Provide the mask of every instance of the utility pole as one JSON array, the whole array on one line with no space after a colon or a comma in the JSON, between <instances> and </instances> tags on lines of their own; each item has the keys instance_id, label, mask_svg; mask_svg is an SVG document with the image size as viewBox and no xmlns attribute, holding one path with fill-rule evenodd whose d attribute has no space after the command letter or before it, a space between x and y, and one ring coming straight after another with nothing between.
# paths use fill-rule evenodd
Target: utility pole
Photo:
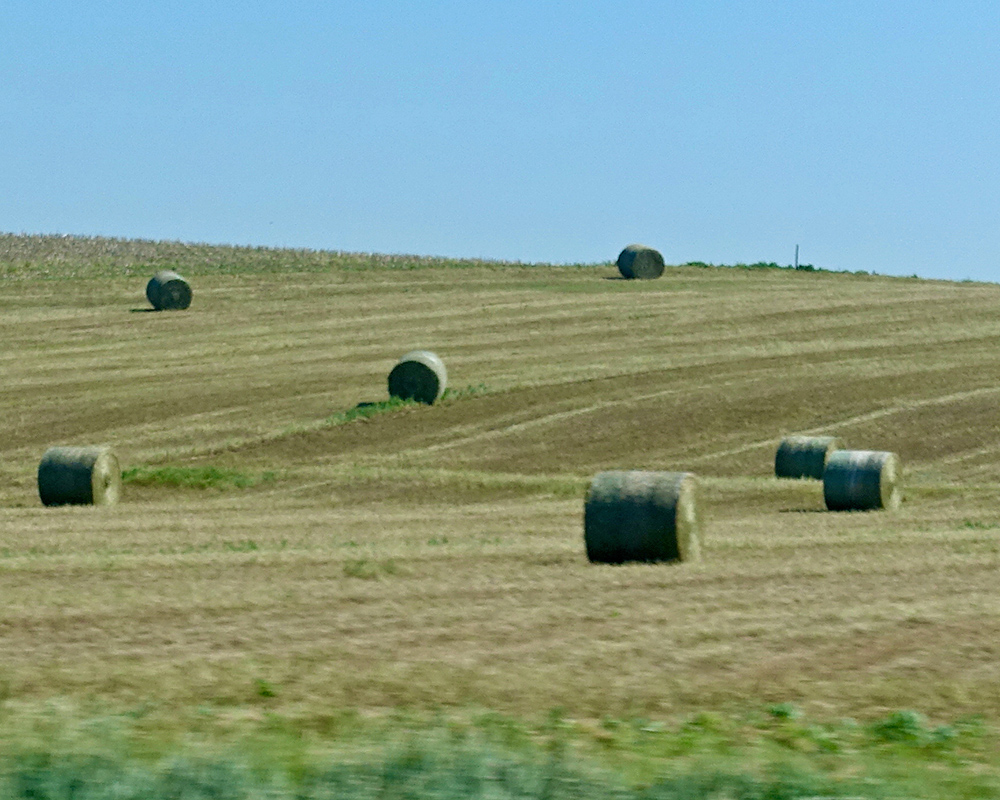
<instances>
[{"instance_id":1,"label":"utility pole","mask_svg":"<svg viewBox=\"0 0 1000 800\"><path fill-rule=\"evenodd\" d=\"M800 245L796 244L795 249L795 259L794 266L797 271L798 268L799 250L799 246Z\"/></svg>"}]
</instances>

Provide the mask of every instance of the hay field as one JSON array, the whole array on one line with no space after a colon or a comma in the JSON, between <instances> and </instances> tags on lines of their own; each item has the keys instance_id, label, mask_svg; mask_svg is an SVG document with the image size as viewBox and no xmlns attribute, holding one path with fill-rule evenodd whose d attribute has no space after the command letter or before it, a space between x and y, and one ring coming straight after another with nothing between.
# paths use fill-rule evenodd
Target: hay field
<instances>
[{"instance_id":1,"label":"hay field","mask_svg":"<svg viewBox=\"0 0 1000 800\"><path fill-rule=\"evenodd\" d=\"M252 251L233 268L177 262L195 290L188 312L147 313L143 291L153 266L45 253L32 240L9 237L0 255L0 693L9 702L97 702L119 708L148 702L176 711L204 706L265 707L307 719L343 708L487 708L524 715L559 706L575 716L676 714L791 700L823 715L872 716L906 706L941 715L1000 711L1000 286L845 274L670 267L659 281L623 282L611 264L586 267L450 264L429 259L301 269L300 253L285 271L272 251L256 270ZM706 531L699 565L591 566L584 557L582 534L583 493L593 474L610 468L692 470L701 476ZM907 468L905 500L899 513L826 513L819 482L775 480L772 460L780 437L793 432L838 435L851 447L896 450ZM117 508L42 508L34 473L47 446L113 443L124 467L163 479L128 483ZM407 406L347 422L344 411L386 398L385 378L399 356L414 347L434 350L445 360L455 395L434 407ZM183 486L183 475L208 475L206 488Z\"/></svg>"}]
</instances>

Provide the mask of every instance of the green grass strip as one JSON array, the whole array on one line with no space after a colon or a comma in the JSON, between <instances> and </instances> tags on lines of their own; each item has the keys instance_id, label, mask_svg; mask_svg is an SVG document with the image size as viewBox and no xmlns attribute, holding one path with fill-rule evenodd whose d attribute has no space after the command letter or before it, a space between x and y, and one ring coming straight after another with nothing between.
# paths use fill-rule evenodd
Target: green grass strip
<instances>
[{"instance_id":1,"label":"green grass strip","mask_svg":"<svg viewBox=\"0 0 1000 800\"><path fill-rule=\"evenodd\" d=\"M207 465L201 466L167 466L141 466L127 469L122 472L123 483L149 487L174 487L196 489L245 489L274 481L277 475L273 472L254 474Z\"/></svg>"},{"instance_id":2,"label":"green grass strip","mask_svg":"<svg viewBox=\"0 0 1000 800\"><path fill-rule=\"evenodd\" d=\"M12 800L190 798L297 800L384 798L435 798L623 800L747 800L979 798L1000 796L997 730L976 717L935 725L914 710L900 710L866 723L812 719L792 703L781 703L737 717L705 712L670 722L638 718L575 721L554 710L544 719L525 720L489 711L449 718L398 709L388 715L365 715L342 709L316 709L316 719L270 711L284 687L258 674L247 687L260 714L242 716L234 728L233 708L201 707L190 718L170 724L155 704L95 718L76 717L64 707L0 709L0 797Z\"/></svg>"},{"instance_id":3,"label":"green grass strip","mask_svg":"<svg viewBox=\"0 0 1000 800\"><path fill-rule=\"evenodd\" d=\"M865 800L888 797L881 787L854 781L840 781L786 769L763 777L712 771L676 777L663 777L644 787L628 787L611 775L586 769L556 750L543 759L522 759L472 746L431 747L412 745L384 758L363 763L338 761L299 767L293 772L266 772L245 761L231 758L177 758L150 765L96 756L55 756L43 753L27 754L5 768L0 787L6 800L65 800L72 797L93 800L154 800L158 798L248 800L265 797L274 800L373 800L380 797L413 800L789 800L809 798L851 798Z\"/></svg>"}]
</instances>

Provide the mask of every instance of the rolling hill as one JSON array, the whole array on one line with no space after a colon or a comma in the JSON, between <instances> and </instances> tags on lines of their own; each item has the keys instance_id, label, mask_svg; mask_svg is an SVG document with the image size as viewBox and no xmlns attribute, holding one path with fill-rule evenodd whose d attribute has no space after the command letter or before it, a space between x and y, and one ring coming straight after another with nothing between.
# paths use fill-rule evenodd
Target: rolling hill
<instances>
[{"instance_id":1,"label":"rolling hill","mask_svg":"<svg viewBox=\"0 0 1000 800\"><path fill-rule=\"evenodd\" d=\"M932 714L1000 712L1000 515L1000 286L821 272L671 266L658 281L620 281L612 264L557 266L9 235L0 237L0 636L6 696L33 703L56 697L123 707L149 700L177 710L207 704L254 705L266 681L268 708L308 718L333 708L487 708L518 715L558 706L575 715L670 715L790 700L823 714L869 717L911 705ZM588 564L582 545L582 499L591 476L612 467L697 472L706 522L701 563L610 567ZM898 513L828 513L819 483L773 479L774 450L783 434L834 433L855 448L897 451L906 467L905 500ZM42 508L34 474L47 446L105 442L115 445L127 478L122 504L109 508ZM354 410L386 399L385 377L402 352L430 348L446 361L452 394L438 405ZM189 311L149 313L142 290L153 271L167 265L190 277L195 299Z\"/></svg>"}]
</instances>

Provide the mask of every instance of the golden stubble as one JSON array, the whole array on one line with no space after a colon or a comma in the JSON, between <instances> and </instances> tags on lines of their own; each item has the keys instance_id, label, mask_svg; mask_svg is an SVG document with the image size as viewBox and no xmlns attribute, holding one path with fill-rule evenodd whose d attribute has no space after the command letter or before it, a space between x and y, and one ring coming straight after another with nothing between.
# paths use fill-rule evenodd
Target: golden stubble
<instances>
[{"instance_id":1,"label":"golden stubble","mask_svg":"<svg viewBox=\"0 0 1000 800\"><path fill-rule=\"evenodd\" d=\"M1000 598L996 585L1000 372L998 287L837 275L677 269L642 284L607 279L602 269L481 269L199 277L188 312L143 313L142 280L20 281L3 286L0 494L0 680L6 696L28 700L57 696L174 705L265 703L307 714L352 707L465 705L528 713L558 705L578 714L668 713L790 699L836 713L867 715L903 706L950 712L998 710ZM700 476L704 537L701 563L610 567L587 564L582 539L583 494L592 475L604 469L691 470ZM210 465L277 476L246 491L126 487L119 507L42 509L37 499L34 470L48 445L113 443L123 465ZM905 500L899 513L827 513L819 483L771 478L775 447L786 433L838 435L852 448L893 450L903 458ZM446 361L451 387L486 385L481 394L338 425L329 416L386 397L386 375L401 354L413 348L431 348ZM259 697L257 681L266 681L275 696Z\"/></svg>"}]
</instances>

